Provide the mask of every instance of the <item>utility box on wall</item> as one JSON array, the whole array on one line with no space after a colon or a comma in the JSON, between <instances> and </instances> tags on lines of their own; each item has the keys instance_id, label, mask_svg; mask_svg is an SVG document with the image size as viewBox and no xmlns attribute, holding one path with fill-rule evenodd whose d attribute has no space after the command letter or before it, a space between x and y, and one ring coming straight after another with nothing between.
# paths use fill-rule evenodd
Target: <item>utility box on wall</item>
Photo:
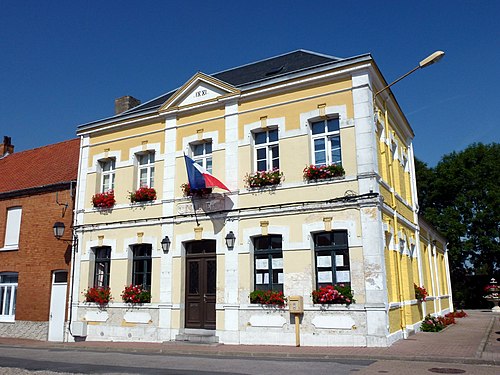
<instances>
[{"instance_id":1,"label":"utility box on wall","mask_svg":"<svg viewBox=\"0 0 500 375\"><path fill-rule=\"evenodd\" d=\"M289 308L289 312L295 314L301 314L304 312L303 303L303 297L301 296L291 296L288 298Z\"/></svg>"}]
</instances>

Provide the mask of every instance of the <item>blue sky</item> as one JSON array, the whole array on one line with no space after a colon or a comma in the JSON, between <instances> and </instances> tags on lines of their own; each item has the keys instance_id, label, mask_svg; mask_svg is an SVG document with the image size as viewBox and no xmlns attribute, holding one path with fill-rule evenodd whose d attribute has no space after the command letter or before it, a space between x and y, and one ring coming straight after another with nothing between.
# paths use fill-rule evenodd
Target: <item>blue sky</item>
<instances>
[{"instance_id":1,"label":"blue sky","mask_svg":"<svg viewBox=\"0 0 500 375\"><path fill-rule=\"evenodd\" d=\"M371 53L389 83L415 66L434 50L444 50L447 56L439 63L416 72L392 88L416 135L414 142L416 156L432 166L446 153L461 150L473 142L500 142L500 122L494 113L500 108L500 23L500 1L363 1L254 1L250 2L216 1L48 1L0 0L0 136L9 135L18 152L75 137L77 125L114 115L114 98L130 94L144 102L181 85L198 71L209 74L301 48L341 57Z\"/></svg>"}]
</instances>

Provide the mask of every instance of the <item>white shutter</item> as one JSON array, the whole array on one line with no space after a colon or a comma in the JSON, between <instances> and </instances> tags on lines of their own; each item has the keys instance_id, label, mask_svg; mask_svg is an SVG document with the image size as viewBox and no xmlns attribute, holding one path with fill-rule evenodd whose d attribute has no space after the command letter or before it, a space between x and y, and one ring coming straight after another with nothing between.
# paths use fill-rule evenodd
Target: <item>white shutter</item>
<instances>
[{"instance_id":1,"label":"white shutter","mask_svg":"<svg viewBox=\"0 0 500 375\"><path fill-rule=\"evenodd\" d=\"M22 207L14 207L7 210L7 215L6 232L5 237L4 248L11 247L18 247L19 242Z\"/></svg>"}]
</instances>

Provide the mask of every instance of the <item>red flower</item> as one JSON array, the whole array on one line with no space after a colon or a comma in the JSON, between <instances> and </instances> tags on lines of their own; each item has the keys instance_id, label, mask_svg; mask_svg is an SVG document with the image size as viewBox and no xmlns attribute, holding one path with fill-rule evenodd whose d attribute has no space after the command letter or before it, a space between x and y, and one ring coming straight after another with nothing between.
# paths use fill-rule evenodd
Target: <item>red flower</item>
<instances>
[{"instance_id":1,"label":"red flower","mask_svg":"<svg viewBox=\"0 0 500 375\"><path fill-rule=\"evenodd\" d=\"M132 285L125 287L121 295L123 302L128 303L149 303L151 300L151 293L146 289L139 285Z\"/></svg>"},{"instance_id":2,"label":"red flower","mask_svg":"<svg viewBox=\"0 0 500 375\"><path fill-rule=\"evenodd\" d=\"M304 179L308 181L313 180L329 179L335 177L339 177L345 175L345 171L341 165L332 164L330 165L323 165L319 166L313 165L306 166L303 171Z\"/></svg>"},{"instance_id":3,"label":"red flower","mask_svg":"<svg viewBox=\"0 0 500 375\"><path fill-rule=\"evenodd\" d=\"M116 202L115 201L114 190L109 190L109 191L101 193L96 193L92 198L92 203L95 208L110 208L114 206Z\"/></svg>"},{"instance_id":4,"label":"red flower","mask_svg":"<svg viewBox=\"0 0 500 375\"><path fill-rule=\"evenodd\" d=\"M92 287L87 290L84 294L85 300L85 302L93 302L103 306L109 303L110 300L112 299L110 289L109 287Z\"/></svg>"},{"instance_id":5,"label":"red flower","mask_svg":"<svg viewBox=\"0 0 500 375\"><path fill-rule=\"evenodd\" d=\"M283 177L283 173L277 167L272 170L268 171L259 171L252 174L247 174L244 179L245 185L249 188L257 188L267 186L277 185L277 184L281 183Z\"/></svg>"},{"instance_id":6,"label":"red flower","mask_svg":"<svg viewBox=\"0 0 500 375\"><path fill-rule=\"evenodd\" d=\"M342 284L336 285L329 285L325 286L313 291L312 294L313 302L323 304L343 304L350 305L351 303L355 303L350 286Z\"/></svg>"},{"instance_id":7,"label":"red flower","mask_svg":"<svg viewBox=\"0 0 500 375\"><path fill-rule=\"evenodd\" d=\"M152 201L156 199L157 195L156 190L153 188L148 188L147 186L143 186L140 188L131 194L130 192L130 199L132 203L137 202L143 202Z\"/></svg>"},{"instance_id":8,"label":"red flower","mask_svg":"<svg viewBox=\"0 0 500 375\"><path fill-rule=\"evenodd\" d=\"M267 291L260 290L256 290L250 293L250 302L257 304L270 305L282 308L286 305L285 297L281 291L277 291L265 290Z\"/></svg>"}]
</instances>

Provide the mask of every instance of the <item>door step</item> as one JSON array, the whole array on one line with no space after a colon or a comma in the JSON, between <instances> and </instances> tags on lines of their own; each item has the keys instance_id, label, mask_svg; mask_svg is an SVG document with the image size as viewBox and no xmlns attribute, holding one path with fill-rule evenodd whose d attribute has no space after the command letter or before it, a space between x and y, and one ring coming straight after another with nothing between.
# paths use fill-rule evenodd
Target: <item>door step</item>
<instances>
[{"instance_id":1,"label":"door step","mask_svg":"<svg viewBox=\"0 0 500 375\"><path fill-rule=\"evenodd\" d=\"M175 336L175 341L180 342L190 343L205 344L215 344L219 342L219 337L215 335L215 331L210 330L196 329L186 329L180 333Z\"/></svg>"}]
</instances>

